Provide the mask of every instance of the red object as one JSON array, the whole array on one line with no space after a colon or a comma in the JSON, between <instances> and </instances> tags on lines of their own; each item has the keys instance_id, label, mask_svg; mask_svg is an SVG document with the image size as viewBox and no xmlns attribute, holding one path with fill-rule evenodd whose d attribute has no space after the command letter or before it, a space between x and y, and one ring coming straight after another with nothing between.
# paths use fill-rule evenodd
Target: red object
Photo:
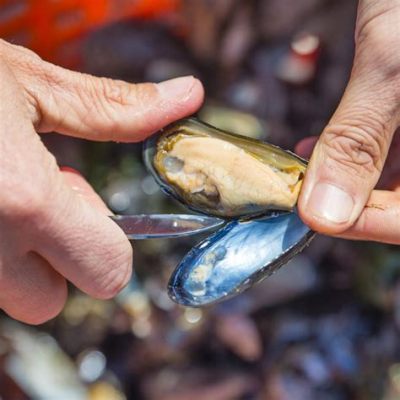
<instances>
[{"instance_id":1,"label":"red object","mask_svg":"<svg viewBox=\"0 0 400 400\"><path fill-rule=\"evenodd\" d=\"M278 68L277 75L280 79L287 83L295 85L301 85L309 83L315 76L317 68L317 65L321 50L321 45L319 37L310 33L304 33L292 39L290 51L283 58Z\"/></svg>"},{"instance_id":2,"label":"red object","mask_svg":"<svg viewBox=\"0 0 400 400\"><path fill-rule=\"evenodd\" d=\"M22 45L33 50L45 59L67 65L71 65L78 54L79 38L88 31L105 24L125 18L135 18L146 19L162 17L178 10L181 0L0 0L0 37L13 43Z\"/></svg>"},{"instance_id":3,"label":"red object","mask_svg":"<svg viewBox=\"0 0 400 400\"><path fill-rule=\"evenodd\" d=\"M59 168L61 172L67 172L82 176L82 175L79 171L74 168L67 166L60 166Z\"/></svg>"}]
</instances>

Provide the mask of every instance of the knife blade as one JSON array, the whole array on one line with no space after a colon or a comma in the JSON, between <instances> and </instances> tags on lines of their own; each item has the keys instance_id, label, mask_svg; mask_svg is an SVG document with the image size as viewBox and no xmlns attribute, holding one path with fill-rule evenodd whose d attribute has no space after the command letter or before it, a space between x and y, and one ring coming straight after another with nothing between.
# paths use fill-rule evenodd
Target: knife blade
<instances>
[{"instance_id":1,"label":"knife blade","mask_svg":"<svg viewBox=\"0 0 400 400\"><path fill-rule=\"evenodd\" d=\"M142 214L140 215L118 215L110 217L125 233L129 239L139 240L157 238L174 238L196 234L217 228L225 223L225 221L217 218L198 215L166 214Z\"/></svg>"}]
</instances>

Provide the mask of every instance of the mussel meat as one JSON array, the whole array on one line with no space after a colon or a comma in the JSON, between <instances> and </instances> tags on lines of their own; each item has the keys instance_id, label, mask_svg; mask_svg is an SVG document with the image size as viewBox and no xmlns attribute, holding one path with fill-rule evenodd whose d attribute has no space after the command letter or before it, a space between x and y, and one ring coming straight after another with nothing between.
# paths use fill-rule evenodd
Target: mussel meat
<instances>
[{"instance_id":1,"label":"mussel meat","mask_svg":"<svg viewBox=\"0 0 400 400\"><path fill-rule=\"evenodd\" d=\"M228 218L247 217L265 214L268 210L292 210L297 201L306 168L306 162L295 155L272 145L242 136L225 132L194 119L187 119L171 125L147 142L145 153L145 162L163 189L194 210L210 215Z\"/></svg>"},{"instance_id":2,"label":"mussel meat","mask_svg":"<svg viewBox=\"0 0 400 400\"><path fill-rule=\"evenodd\" d=\"M269 276L301 250L312 240L314 234L298 217L295 207L306 169L307 162L293 154L270 144L223 131L193 119L186 119L172 124L145 142L144 162L163 190L177 199L186 206L196 211L230 220L224 227L194 247L176 268L169 282L169 295L176 303L193 307L203 306L220 301L246 290L255 283Z\"/></svg>"}]
</instances>

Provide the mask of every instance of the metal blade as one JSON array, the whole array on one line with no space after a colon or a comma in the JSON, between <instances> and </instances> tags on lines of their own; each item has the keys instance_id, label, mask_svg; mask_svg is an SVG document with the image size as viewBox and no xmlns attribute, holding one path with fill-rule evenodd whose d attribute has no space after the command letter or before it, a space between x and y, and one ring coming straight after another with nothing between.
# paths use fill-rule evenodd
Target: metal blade
<instances>
[{"instance_id":1,"label":"metal blade","mask_svg":"<svg viewBox=\"0 0 400 400\"><path fill-rule=\"evenodd\" d=\"M111 216L110 218L117 223L126 234L128 238L138 240L156 238L172 238L192 235L211 230L222 225L226 222L218 218L195 215L163 214L144 214L142 215L121 215Z\"/></svg>"}]
</instances>

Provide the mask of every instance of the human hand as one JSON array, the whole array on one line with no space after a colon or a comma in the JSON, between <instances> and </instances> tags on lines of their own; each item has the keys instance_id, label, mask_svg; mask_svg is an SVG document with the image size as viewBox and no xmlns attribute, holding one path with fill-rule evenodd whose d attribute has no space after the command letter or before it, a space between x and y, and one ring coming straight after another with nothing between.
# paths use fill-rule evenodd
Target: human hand
<instances>
[{"instance_id":1,"label":"human hand","mask_svg":"<svg viewBox=\"0 0 400 400\"><path fill-rule=\"evenodd\" d=\"M384 187L393 190L374 190L381 175L394 133L399 124L400 82L400 0L360 0L355 34L356 50L351 77L339 106L317 142L312 155L298 204L300 216L313 229L322 233L356 239L377 241L400 244L400 160L397 151L397 159L392 159ZM307 139L298 145L297 151L303 155L307 154L315 143L314 139ZM399 172L394 178L393 171Z\"/></svg>"},{"instance_id":2,"label":"human hand","mask_svg":"<svg viewBox=\"0 0 400 400\"><path fill-rule=\"evenodd\" d=\"M55 316L63 307L67 294L66 280L70 281L80 289L92 296L106 299L114 296L128 281L131 274L132 252L129 241L117 225L107 217L108 210L90 186L80 176L68 171L60 171L53 156L44 147L37 132L55 131L68 135L94 140L140 141L165 125L194 112L202 103L203 91L200 82L192 77L181 78L158 84L133 84L71 72L45 62L29 50L0 41L0 292L0 307L13 318L32 324L41 323Z\"/></svg>"}]
</instances>

